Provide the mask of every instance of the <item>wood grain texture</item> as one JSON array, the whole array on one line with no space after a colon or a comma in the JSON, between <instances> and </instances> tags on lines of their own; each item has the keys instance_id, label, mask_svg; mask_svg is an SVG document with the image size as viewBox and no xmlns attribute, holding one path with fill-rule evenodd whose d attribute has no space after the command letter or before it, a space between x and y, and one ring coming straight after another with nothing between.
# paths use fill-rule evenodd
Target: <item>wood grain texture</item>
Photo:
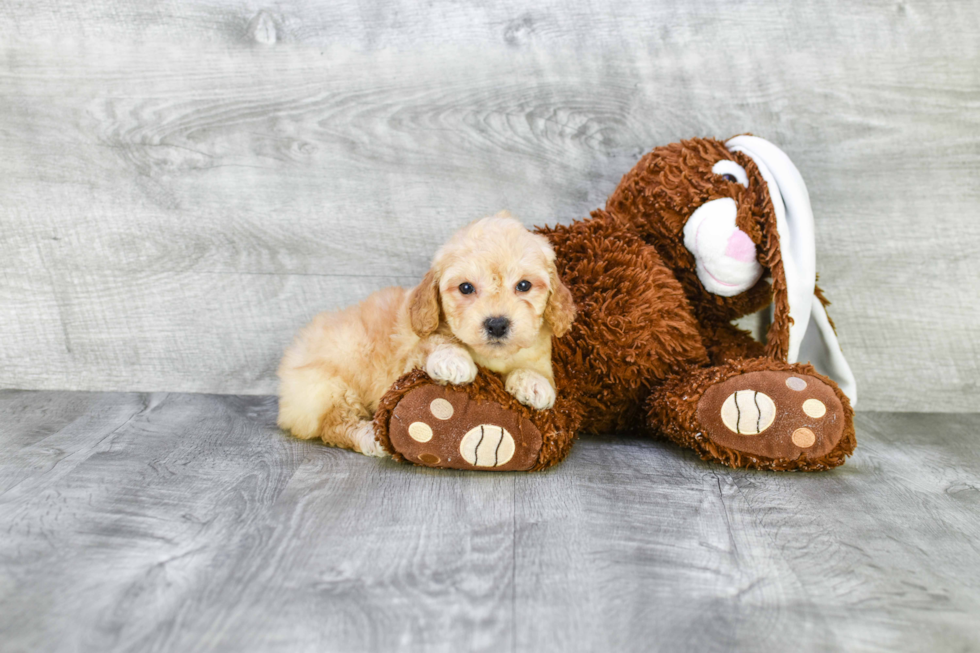
<instances>
[{"instance_id":1,"label":"wood grain texture","mask_svg":"<svg viewBox=\"0 0 980 653\"><path fill-rule=\"evenodd\" d=\"M980 560L976 543L980 537L980 458L971 438L980 426L980 415L863 413L856 420L861 447L845 467L822 475L735 471L702 462L666 443L613 437L581 439L568 460L550 472L527 474L447 472L396 464L289 438L274 427L274 398L170 394L91 394L3 391L0 399L0 499L0 640L4 651L229 651L675 651L680 650L935 651L980 649Z\"/></svg>"},{"instance_id":2,"label":"wood grain texture","mask_svg":"<svg viewBox=\"0 0 980 653\"><path fill-rule=\"evenodd\" d=\"M980 38L980 4L963 2L784 3L772 1L686 3L625 1L611 8L586 0L541 3L283 2L270 5L213 0L93 3L1 0L5 37L0 52L0 334L0 387L267 393L274 390L276 361L294 331L317 311L347 304L384 285L414 283L438 244L465 221L507 207L530 224L570 221L601 205L622 174L650 147L692 136L726 136L750 130L783 146L804 174L817 215L818 265L846 353L858 377L862 410L974 411L980 400L980 263Z\"/></svg>"}]
</instances>

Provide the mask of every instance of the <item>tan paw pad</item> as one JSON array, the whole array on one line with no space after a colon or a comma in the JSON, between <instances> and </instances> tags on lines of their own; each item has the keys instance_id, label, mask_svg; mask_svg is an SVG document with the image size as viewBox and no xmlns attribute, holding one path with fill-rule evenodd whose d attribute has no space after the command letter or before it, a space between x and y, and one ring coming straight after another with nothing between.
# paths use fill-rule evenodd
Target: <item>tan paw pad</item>
<instances>
[{"instance_id":1,"label":"tan paw pad","mask_svg":"<svg viewBox=\"0 0 980 653\"><path fill-rule=\"evenodd\" d=\"M812 430L802 427L795 430L791 437L793 443L800 448L809 448L815 443L816 439L815 435Z\"/></svg>"},{"instance_id":2,"label":"tan paw pad","mask_svg":"<svg viewBox=\"0 0 980 653\"><path fill-rule=\"evenodd\" d=\"M431 440L433 436L433 432L430 426L422 422L414 422L409 426L408 431L411 438L418 442L427 442Z\"/></svg>"},{"instance_id":3,"label":"tan paw pad","mask_svg":"<svg viewBox=\"0 0 980 653\"><path fill-rule=\"evenodd\" d=\"M765 394L751 390L741 390L733 393L726 399L721 408L721 418L726 427L733 432L742 435L755 435L763 432L772 424L776 416L776 408L772 399Z\"/></svg>"},{"instance_id":4,"label":"tan paw pad","mask_svg":"<svg viewBox=\"0 0 980 653\"><path fill-rule=\"evenodd\" d=\"M488 424L483 424L469 430L462 439L459 446L460 453L466 462L477 467L494 467L506 464L514 454L515 448L514 439L508 431L499 426Z\"/></svg>"},{"instance_id":5,"label":"tan paw pad","mask_svg":"<svg viewBox=\"0 0 980 653\"><path fill-rule=\"evenodd\" d=\"M802 408L805 413L810 417L815 419L822 418L826 413L826 407L824 403L817 399L808 399L803 403Z\"/></svg>"},{"instance_id":6,"label":"tan paw pad","mask_svg":"<svg viewBox=\"0 0 980 653\"><path fill-rule=\"evenodd\" d=\"M430 405L430 411L437 419L445 421L451 419L454 413L454 409L451 403L445 399L441 398L435 398Z\"/></svg>"},{"instance_id":7,"label":"tan paw pad","mask_svg":"<svg viewBox=\"0 0 980 653\"><path fill-rule=\"evenodd\" d=\"M806 381L799 377L793 376L789 376L785 381L786 386L792 390L797 391L802 391L806 389L807 385Z\"/></svg>"}]
</instances>

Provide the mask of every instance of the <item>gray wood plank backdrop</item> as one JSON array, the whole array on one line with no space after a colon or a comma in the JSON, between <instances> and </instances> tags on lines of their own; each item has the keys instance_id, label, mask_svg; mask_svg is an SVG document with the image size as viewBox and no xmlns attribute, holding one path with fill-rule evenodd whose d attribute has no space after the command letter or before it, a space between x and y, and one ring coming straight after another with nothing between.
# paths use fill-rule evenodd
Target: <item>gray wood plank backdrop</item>
<instances>
[{"instance_id":1,"label":"gray wood plank backdrop","mask_svg":"<svg viewBox=\"0 0 980 653\"><path fill-rule=\"evenodd\" d=\"M158 0L152 1L0 0L0 387L265 393L274 391L277 357L296 329L319 310L339 307L385 285L414 283L437 246L456 226L506 207L529 223L568 222L601 205L620 177L646 149L683 138L753 132L779 143L807 178L817 215L819 269L845 349L859 378L863 409L963 411L980 405L980 214L980 2L673 2L669 0L445 2Z\"/></svg>"}]
</instances>

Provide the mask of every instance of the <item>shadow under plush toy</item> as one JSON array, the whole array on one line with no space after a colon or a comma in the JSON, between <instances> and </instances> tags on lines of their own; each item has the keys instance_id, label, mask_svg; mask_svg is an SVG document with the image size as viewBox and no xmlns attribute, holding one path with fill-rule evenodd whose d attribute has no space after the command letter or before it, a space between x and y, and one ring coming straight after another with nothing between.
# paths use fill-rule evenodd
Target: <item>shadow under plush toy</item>
<instances>
[{"instance_id":1,"label":"shadow under plush toy","mask_svg":"<svg viewBox=\"0 0 980 653\"><path fill-rule=\"evenodd\" d=\"M564 459L576 433L633 432L664 436L708 459L734 467L817 471L840 466L855 447L853 423L854 379L841 352L816 281L813 220L805 184L789 158L774 145L758 137L738 136L726 142L698 138L653 149L623 178L604 208L571 225L537 229L555 246L559 275L574 297L579 314L566 336L554 339L552 358L558 398L552 410L536 411L517 403L494 374L484 370L467 386L440 386L418 369L398 380L383 398L375 418L376 438L395 458L430 467L493 470L540 470ZM764 345L731 322L771 305L771 322ZM430 428L411 428L418 421ZM425 441L412 437L425 432Z\"/></svg>"}]
</instances>

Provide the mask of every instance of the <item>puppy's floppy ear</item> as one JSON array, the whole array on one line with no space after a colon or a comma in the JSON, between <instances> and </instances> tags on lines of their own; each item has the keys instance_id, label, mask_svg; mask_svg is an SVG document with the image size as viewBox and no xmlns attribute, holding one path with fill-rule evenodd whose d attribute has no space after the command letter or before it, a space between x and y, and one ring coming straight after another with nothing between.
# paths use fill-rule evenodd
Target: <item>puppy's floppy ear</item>
<instances>
[{"instance_id":1,"label":"puppy's floppy ear","mask_svg":"<svg viewBox=\"0 0 980 653\"><path fill-rule=\"evenodd\" d=\"M438 275L431 268L417 287L412 290L409 299L409 315L412 328L416 335L423 338L435 332L439 325L440 317L440 312L438 282Z\"/></svg>"},{"instance_id":2,"label":"puppy's floppy ear","mask_svg":"<svg viewBox=\"0 0 980 653\"><path fill-rule=\"evenodd\" d=\"M553 261L549 266L549 275L551 291L544 313L544 318L549 324L554 335L560 338L569 330L576 315L576 310L573 296L559 278Z\"/></svg>"}]
</instances>

